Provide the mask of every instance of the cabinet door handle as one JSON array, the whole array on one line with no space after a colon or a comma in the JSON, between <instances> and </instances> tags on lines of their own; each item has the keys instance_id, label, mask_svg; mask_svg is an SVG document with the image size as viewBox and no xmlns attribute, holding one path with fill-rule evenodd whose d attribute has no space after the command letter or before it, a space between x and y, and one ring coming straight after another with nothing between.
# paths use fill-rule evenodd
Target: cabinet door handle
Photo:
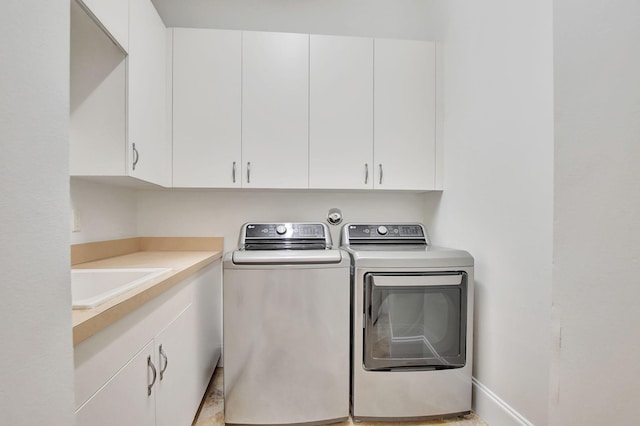
<instances>
[{"instance_id":1,"label":"cabinet door handle","mask_svg":"<svg viewBox=\"0 0 640 426\"><path fill-rule=\"evenodd\" d=\"M382 184L383 178L383 166L381 162L379 165L379 184Z\"/></svg>"},{"instance_id":2,"label":"cabinet door handle","mask_svg":"<svg viewBox=\"0 0 640 426\"><path fill-rule=\"evenodd\" d=\"M369 170L368 163L365 163L365 176L364 183L365 185L368 184Z\"/></svg>"},{"instance_id":3,"label":"cabinet door handle","mask_svg":"<svg viewBox=\"0 0 640 426\"><path fill-rule=\"evenodd\" d=\"M151 384L148 384L148 396L150 396L152 392L152 388L156 381L157 375L156 369L152 361L150 356L149 355L147 359L148 367L149 368L151 368L153 374L153 378Z\"/></svg>"},{"instance_id":4,"label":"cabinet door handle","mask_svg":"<svg viewBox=\"0 0 640 426\"><path fill-rule=\"evenodd\" d=\"M133 158L133 162L132 167L134 171L139 160L139 153L137 149L136 148L135 143L132 144Z\"/></svg>"},{"instance_id":5,"label":"cabinet door handle","mask_svg":"<svg viewBox=\"0 0 640 426\"><path fill-rule=\"evenodd\" d=\"M251 165L251 163L249 162L247 162L247 183L250 183Z\"/></svg>"},{"instance_id":6,"label":"cabinet door handle","mask_svg":"<svg viewBox=\"0 0 640 426\"><path fill-rule=\"evenodd\" d=\"M235 183L236 183L236 162L234 161L232 165L232 182Z\"/></svg>"},{"instance_id":7,"label":"cabinet door handle","mask_svg":"<svg viewBox=\"0 0 640 426\"><path fill-rule=\"evenodd\" d=\"M164 380L163 379L164 372L166 371L168 364L168 358L166 354L163 350L163 348L161 344L159 347L160 362L159 367L160 365L160 381ZM162 367L162 358L164 358L164 367Z\"/></svg>"}]
</instances>

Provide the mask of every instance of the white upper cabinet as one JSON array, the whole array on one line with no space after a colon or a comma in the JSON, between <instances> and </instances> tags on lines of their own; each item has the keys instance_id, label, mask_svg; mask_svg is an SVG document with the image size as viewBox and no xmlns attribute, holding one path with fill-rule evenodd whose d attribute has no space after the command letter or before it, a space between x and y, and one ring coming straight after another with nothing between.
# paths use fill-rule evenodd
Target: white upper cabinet
<instances>
[{"instance_id":1,"label":"white upper cabinet","mask_svg":"<svg viewBox=\"0 0 640 426\"><path fill-rule=\"evenodd\" d=\"M102 2L97 0L84 7L75 1L71 2L70 65L70 175L76 176L119 177L131 176L143 181L166 186L171 185L171 146L168 132L167 95L167 31L150 0L131 0L126 2L127 9L123 19L128 27L126 33L128 55L113 42L114 38L105 32L109 28L87 15L101 10ZM123 7L119 0L114 2L114 10ZM103 16L120 16L114 13ZM95 12L88 6L95 7Z\"/></svg>"},{"instance_id":2,"label":"white upper cabinet","mask_svg":"<svg viewBox=\"0 0 640 426\"><path fill-rule=\"evenodd\" d=\"M242 187L259 188L308 188L308 178L309 35L299 34L243 32L242 68Z\"/></svg>"},{"instance_id":3,"label":"white upper cabinet","mask_svg":"<svg viewBox=\"0 0 640 426\"><path fill-rule=\"evenodd\" d=\"M173 33L173 187L241 187L241 71L242 33L238 31L174 28Z\"/></svg>"},{"instance_id":4,"label":"white upper cabinet","mask_svg":"<svg viewBox=\"0 0 640 426\"><path fill-rule=\"evenodd\" d=\"M436 162L435 143L436 87L435 42L375 39L374 111L374 188L379 189L408 190L427 190L435 188Z\"/></svg>"},{"instance_id":5,"label":"white upper cabinet","mask_svg":"<svg viewBox=\"0 0 640 426\"><path fill-rule=\"evenodd\" d=\"M129 54L128 65L128 174L139 179L164 186L171 186L171 146L167 124L167 43L168 31L150 0L130 0Z\"/></svg>"},{"instance_id":6,"label":"white upper cabinet","mask_svg":"<svg viewBox=\"0 0 640 426\"><path fill-rule=\"evenodd\" d=\"M97 21L121 48L126 52L128 51L129 27L129 0L78 0L94 16Z\"/></svg>"},{"instance_id":7,"label":"white upper cabinet","mask_svg":"<svg viewBox=\"0 0 640 426\"><path fill-rule=\"evenodd\" d=\"M373 77L374 73L373 52L373 38L310 35L310 81L309 186L313 188L346 189L373 189Z\"/></svg>"},{"instance_id":8,"label":"white upper cabinet","mask_svg":"<svg viewBox=\"0 0 640 426\"><path fill-rule=\"evenodd\" d=\"M173 32L173 187L252 188L285 188L431 190L442 188L439 177L442 149L436 127L436 45L432 42L298 34L175 28ZM138 143L131 121L129 133L131 142ZM131 58L130 75L135 73L135 61ZM135 53L133 29L130 50ZM130 102L134 102L135 93L130 93Z\"/></svg>"}]
</instances>

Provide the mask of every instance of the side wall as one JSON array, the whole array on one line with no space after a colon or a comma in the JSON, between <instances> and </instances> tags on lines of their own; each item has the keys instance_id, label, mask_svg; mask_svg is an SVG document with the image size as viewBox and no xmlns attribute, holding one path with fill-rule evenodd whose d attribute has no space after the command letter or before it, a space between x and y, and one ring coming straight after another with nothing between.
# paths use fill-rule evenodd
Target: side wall
<instances>
[{"instance_id":1,"label":"side wall","mask_svg":"<svg viewBox=\"0 0 640 426\"><path fill-rule=\"evenodd\" d=\"M427 197L427 218L436 244L467 249L476 259L474 410L490 425L547 424L551 327L550 321L553 200L553 117L552 10L551 1L530 1L490 0L482 2L445 0L444 64L445 142L444 190L441 197Z\"/></svg>"},{"instance_id":2,"label":"side wall","mask_svg":"<svg viewBox=\"0 0 640 426\"><path fill-rule=\"evenodd\" d=\"M555 137L555 207L553 300L555 328L560 349L554 353L554 374L552 378L551 425L578 425L625 424L637 417L637 408L640 397L640 310L638 306L640 267L640 76L640 2L629 0L603 2L590 0L555 0L554 5L555 99L556 126Z\"/></svg>"},{"instance_id":3,"label":"side wall","mask_svg":"<svg viewBox=\"0 0 640 426\"><path fill-rule=\"evenodd\" d=\"M0 292L0 311L3 319L0 326L0 425L73 425L73 374L69 261L68 101L69 91L69 2L61 0L42 2L18 0L5 0L0 15L0 146L0 262L2 269Z\"/></svg>"}]
</instances>

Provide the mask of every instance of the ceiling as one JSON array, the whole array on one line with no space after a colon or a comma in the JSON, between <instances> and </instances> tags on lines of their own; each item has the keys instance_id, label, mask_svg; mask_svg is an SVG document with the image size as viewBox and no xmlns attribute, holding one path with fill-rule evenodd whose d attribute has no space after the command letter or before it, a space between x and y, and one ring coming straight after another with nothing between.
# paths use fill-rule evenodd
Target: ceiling
<instances>
[{"instance_id":1,"label":"ceiling","mask_svg":"<svg viewBox=\"0 0 640 426\"><path fill-rule=\"evenodd\" d=\"M442 0L152 0L167 27L187 27L290 32L360 36L439 40L440 9L439 5Z\"/></svg>"}]
</instances>

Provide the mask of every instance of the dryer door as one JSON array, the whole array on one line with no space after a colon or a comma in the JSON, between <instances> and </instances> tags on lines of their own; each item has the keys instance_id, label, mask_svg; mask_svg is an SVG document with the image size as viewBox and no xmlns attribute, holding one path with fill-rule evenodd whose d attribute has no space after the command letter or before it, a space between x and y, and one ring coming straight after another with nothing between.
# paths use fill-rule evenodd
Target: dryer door
<instances>
[{"instance_id":1,"label":"dryer door","mask_svg":"<svg viewBox=\"0 0 640 426\"><path fill-rule=\"evenodd\" d=\"M369 273L365 275L365 306L364 355L363 363L366 370L382 370L411 369L416 370L462 368L466 361L467 285L467 275L462 271L431 273Z\"/></svg>"}]
</instances>

